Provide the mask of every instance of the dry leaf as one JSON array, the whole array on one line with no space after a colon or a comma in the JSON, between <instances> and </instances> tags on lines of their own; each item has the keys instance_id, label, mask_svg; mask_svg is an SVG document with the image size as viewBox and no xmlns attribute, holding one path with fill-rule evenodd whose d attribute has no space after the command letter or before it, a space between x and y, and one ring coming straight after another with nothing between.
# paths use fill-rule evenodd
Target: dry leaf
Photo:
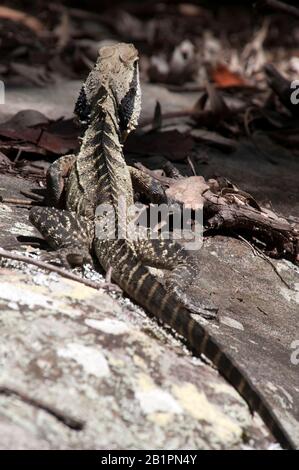
<instances>
[{"instance_id":1,"label":"dry leaf","mask_svg":"<svg viewBox=\"0 0 299 470\"><path fill-rule=\"evenodd\" d=\"M46 149L46 151L59 155L64 154L75 149L77 145L77 138L78 130L74 125L71 120L60 120L57 122L53 122L46 118L43 114L33 110L25 110L18 113L6 122L0 125L0 137L11 139L11 142L0 143L0 148L20 148L24 149L29 148L29 151L36 152L35 146L41 149L43 154Z\"/></svg>"},{"instance_id":2,"label":"dry leaf","mask_svg":"<svg viewBox=\"0 0 299 470\"><path fill-rule=\"evenodd\" d=\"M235 150L237 146L237 142L235 140L224 137L219 134L215 132L209 131L202 129L191 129L190 134L195 138L205 142L211 143L222 148L233 151L234 150Z\"/></svg>"},{"instance_id":3,"label":"dry leaf","mask_svg":"<svg viewBox=\"0 0 299 470\"><path fill-rule=\"evenodd\" d=\"M167 190L166 188L166 193L169 198L181 203L187 208L190 208L194 210L202 209L204 201L203 192L209 189L209 185L206 183L205 179L201 176L191 176L191 177L174 180L174 182Z\"/></svg>"},{"instance_id":4,"label":"dry leaf","mask_svg":"<svg viewBox=\"0 0 299 470\"><path fill-rule=\"evenodd\" d=\"M3 6L0 6L0 18L8 19L12 21L19 22L32 30L38 35L45 33L46 29L45 25L41 21L34 17L22 11Z\"/></svg>"},{"instance_id":5,"label":"dry leaf","mask_svg":"<svg viewBox=\"0 0 299 470\"><path fill-rule=\"evenodd\" d=\"M191 153L194 143L193 138L188 135L180 133L176 130L161 132L150 132L147 134L131 134L128 139L125 145L126 151L144 155L162 155L172 161L184 160Z\"/></svg>"},{"instance_id":6,"label":"dry leaf","mask_svg":"<svg viewBox=\"0 0 299 470\"><path fill-rule=\"evenodd\" d=\"M215 84L219 87L223 88L230 87L239 87L246 86L247 84L245 80L238 74L229 70L227 66L223 64L217 64L217 65L211 72L211 78Z\"/></svg>"}]
</instances>

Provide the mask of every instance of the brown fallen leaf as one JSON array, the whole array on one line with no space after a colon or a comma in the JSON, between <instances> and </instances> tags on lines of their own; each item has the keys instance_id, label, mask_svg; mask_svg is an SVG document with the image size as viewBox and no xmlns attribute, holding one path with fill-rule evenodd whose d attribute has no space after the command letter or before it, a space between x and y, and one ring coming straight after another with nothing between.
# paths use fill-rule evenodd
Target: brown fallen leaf
<instances>
[{"instance_id":1,"label":"brown fallen leaf","mask_svg":"<svg viewBox=\"0 0 299 470\"><path fill-rule=\"evenodd\" d=\"M23 110L18 112L7 121L1 124L0 123L0 128L10 128L15 129L32 127L44 124L48 124L50 121L45 115L40 112L36 110L26 109L28 110Z\"/></svg>"},{"instance_id":2,"label":"brown fallen leaf","mask_svg":"<svg viewBox=\"0 0 299 470\"><path fill-rule=\"evenodd\" d=\"M184 204L185 208L190 208L194 210L202 209L204 202L203 193L210 188L202 176L191 176L191 177L174 180L170 187L166 189L166 195L171 199L175 201Z\"/></svg>"},{"instance_id":3,"label":"brown fallen leaf","mask_svg":"<svg viewBox=\"0 0 299 470\"><path fill-rule=\"evenodd\" d=\"M18 113L6 122L0 125L0 139L2 136L2 141L0 144L0 148L14 148L18 148L24 150L28 148L35 153L34 150L36 147L43 150L42 152L38 151L37 153L43 153L46 151L56 154L61 155L73 150L77 147L77 142L78 130L74 125L72 120L68 120L50 121L47 117L35 110L25 110ZM11 139L11 142L7 141L3 143L3 138Z\"/></svg>"},{"instance_id":4,"label":"brown fallen leaf","mask_svg":"<svg viewBox=\"0 0 299 470\"><path fill-rule=\"evenodd\" d=\"M238 74L232 71L224 64L219 63L215 68L211 70L210 74L213 81L217 86L221 88L232 87L240 87L247 86L247 82Z\"/></svg>"},{"instance_id":5,"label":"brown fallen leaf","mask_svg":"<svg viewBox=\"0 0 299 470\"><path fill-rule=\"evenodd\" d=\"M192 137L186 134L183 134L175 130L160 132L150 132L146 134L134 134L130 135L125 145L125 149L127 152L145 155L162 155L172 161L184 160L190 153L194 145L194 141Z\"/></svg>"},{"instance_id":6,"label":"brown fallen leaf","mask_svg":"<svg viewBox=\"0 0 299 470\"><path fill-rule=\"evenodd\" d=\"M221 135L215 132L209 131L202 129L193 129L189 132L194 138L208 143L214 144L214 145L222 148L231 151L235 150L237 146L237 142L235 140L228 138L224 137Z\"/></svg>"},{"instance_id":7,"label":"brown fallen leaf","mask_svg":"<svg viewBox=\"0 0 299 470\"><path fill-rule=\"evenodd\" d=\"M0 125L0 136L8 138L14 140L20 140L24 142L37 143L38 140L41 134L41 126L49 124L49 120L41 113L37 111L33 110L25 110L19 112L7 121Z\"/></svg>"},{"instance_id":8,"label":"brown fallen leaf","mask_svg":"<svg viewBox=\"0 0 299 470\"><path fill-rule=\"evenodd\" d=\"M49 133L51 132L44 131L41 135L40 139L38 141L38 146L52 153L59 155L65 154L74 150L77 146L77 139L72 136L63 135L55 134Z\"/></svg>"},{"instance_id":9,"label":"brown fallen leaf","mask_svg":"<svg viewBox=\"0 0 299 470\"><path fill-rule=\"evenodd\" d=\"M41 35L45 33L47 29L45 25L38 19L22 11L11 8L4 6L0 6L0 18L8 19L13 21L18 22L23 24L32 30L38 35Z\"/></svg>"},{"instance_id":10,"label":"brown fallen leaf","mask_svg":"<svg viewBox=\"0 0 299 470\"><path fill-rule=\"evenodd\" d=\"M22 143L22 142L18 140L16 141L12 140L8 141L4 141L0 140L0 150L10 151L13 150L18 152L19 153L25 152L40 155L46 155L47 151L36 145L31 143Z\"/></svg>"}]
</instances>

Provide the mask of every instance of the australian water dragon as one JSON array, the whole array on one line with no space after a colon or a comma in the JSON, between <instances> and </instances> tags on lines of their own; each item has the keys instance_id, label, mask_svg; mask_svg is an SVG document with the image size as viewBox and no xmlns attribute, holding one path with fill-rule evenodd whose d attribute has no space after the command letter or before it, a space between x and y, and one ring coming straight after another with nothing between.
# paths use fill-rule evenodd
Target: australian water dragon
<instances>
[{"instance_id":1,"label":"australian water dragon","mask_svg":"<svg viewBox=\"0 0 299 470\"><path fill-rule=\"evenodd\" d=\"M120 216L118 205L120 199L129 207L133 205L133 192L130 171L124 160L122 144L127 133L136 128L141 106L141 99L138 69L138 55L134 45L119 44L101 48L97 62L82 87L75 111L86 127L78 155L62 157L51 166L48 175L48 186L52 207L36 207L31 210L30 219L43 235L52 247L86 260L92 252L106 271L111 266L113 280L133 299L158 319L170 326L187 340L191 348L198 354L203 354L211 360L221 373L246 400L251 410L258 412L272 433L284 447L293 448L292 440L247 375L218 344L201 325L192 318L190 311L196 311L196 305L191 304L184 292L198 271L198 261L178 244L170 240L133 240L126 235L111 239L109 214L95 210L106 204L114 209L117 222L122 230L128 216L126 212ZM150 272L148 266L162 267L171 271L165 288ZM102 233L106 231L110 236L97 236L97 226ZM60 208L63 193L65 210Z\"/></svg>"}]
</instances>

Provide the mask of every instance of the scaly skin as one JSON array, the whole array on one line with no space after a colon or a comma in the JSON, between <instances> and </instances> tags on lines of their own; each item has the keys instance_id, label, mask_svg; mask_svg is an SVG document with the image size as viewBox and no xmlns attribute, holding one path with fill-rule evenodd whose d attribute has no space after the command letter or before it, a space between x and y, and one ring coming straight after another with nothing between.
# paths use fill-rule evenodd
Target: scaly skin
<instances>
[{"instance_id":1,"label":"scaly skin","mask_svg":"<svg viewBox=\"0 0 299 470\"><path fill-rule=\"evenodd\" d=\"M105 270L111 267L113 280L133 299L158 319L170 326L185 338L194 352L207 356L247 402L251 410L257 411L278 441L286 448L293 448L294 444L274 414L266 401L258 392L245 372L239 369L232 359L217 343L201 325L192 319L190 312L182 303L189 305L184 290L198 272L197 261L179 245L172 241L148 240L132 240L126 235L121 238L112 239L98 236L97 230L105 228L110 234L109 218L97 213L96 208L102 204L109 204L114 210L116 220L124 230L129 218L128 213L123 218L117 209L119 200L123 199L128 207L133 205L133 191L129 169L125 162L122 150L122 143L125 135L137 125L140 109L140 90L138 74L138 55L133 45L120 44L102 48L96 65L84 84L75 110L82 120L86 121L86 128L78 156L63 158L54 163L49 173L51 199L57 207L60 203L63 189L62 176L68 175L65 191L66 211L53 208L33 208L29 218L54 248L80 252L86 257L91 249ZM163 287L150 272L147 266L163 267L172 270L167 288Z\"/></svg>"}]
</instances>

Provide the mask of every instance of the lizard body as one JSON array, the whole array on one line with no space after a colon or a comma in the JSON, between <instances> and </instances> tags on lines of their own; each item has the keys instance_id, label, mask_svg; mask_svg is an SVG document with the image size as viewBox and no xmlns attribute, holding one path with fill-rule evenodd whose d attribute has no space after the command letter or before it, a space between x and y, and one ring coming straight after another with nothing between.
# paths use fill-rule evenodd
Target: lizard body
<instances>
[{"instance_id":1,"label":"lizard body","mask_svg":"<svg viewBox=\"0 0 299 470\"><path fill-rule=\"evenodd\" d=\"M245 372L240 370L233 360L218 344L201 325L192 318L184 290L190 284L197 272L197 260L176 243L170 240L132 240L128 237L98 237L97 227L111 235L108 214L97 214L97 207L104 204L112 205L121 231L123 219L127 222L128 214L119 214L118 203L122 198L128 207L133 204L133 192L130 172L125 162L122 150L123 137L137 125L140 109L140 88L138 74L138 55L134 46L125 44L101 48L95 68L90 73L82 89L76 107L76 111L82 121L86 121L86 128L79 153L76 157L63 157L52 165L49 173L52 186L52 201L58 207L62 192L62 175L68 175L65 187L66 211L55 208L32 208L29 218L54 248L76 250L87 255L91 249L105 270L111 267L113 280L133 299L158 319L168 325L185 338L194 352L207 356L247 402L251 410L257 411L273 434L284 447L294 447L290 438L263 397L259 393ZM148 266L162 267L170 270L169 286L165 287L150 273Z\"/></svg>"}]
</instances>

